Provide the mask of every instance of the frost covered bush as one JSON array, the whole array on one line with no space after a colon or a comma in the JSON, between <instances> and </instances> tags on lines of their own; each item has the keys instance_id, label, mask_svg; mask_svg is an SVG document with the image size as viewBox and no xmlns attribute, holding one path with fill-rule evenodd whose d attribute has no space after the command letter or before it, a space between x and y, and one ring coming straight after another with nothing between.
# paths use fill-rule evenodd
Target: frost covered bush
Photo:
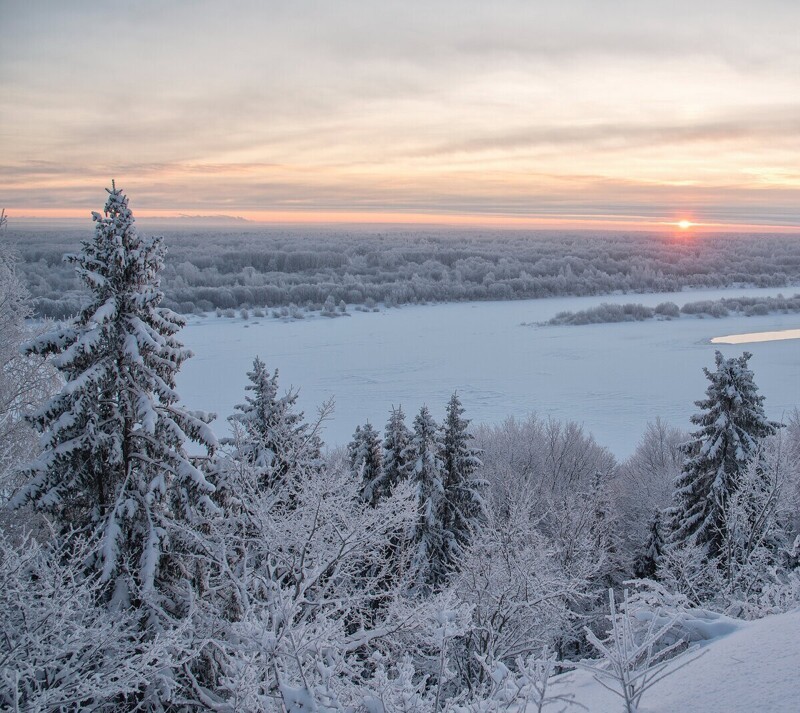
<instances>
[{"instance_id":1,"label":"frost covered bush","mask_svg":"<svg viewBox=\"0 0 800 713\"><path fill-rule=\"evenodd\" d=\"M405 485L372 507L358 497L359 485L347 468L318 470L301 464L279 488L291 490L290 497L263 487L258 479L248 475L249 465L230 463L226 488L237 497L226 505L227 513L211 521L205 548L210 590L224 596L209 609L207 631L217 630L215 646L222 676L216 692L238 710L290 710L345 709L373 695L369 678L380 678L380 661L401 661L405 655L415 662L416 680L408 684L419 690L435 689L442 698L452 677L449 652L452 640L469 623L469 611L447 594L423 600L405 597L409 581L408 555L385 546L391 541L401 542L414 519L414 501L411 489ZM230 622L221 628L214 620L231 595L235 604ZM381 682L384 697L393 685L388 672Z\"/></svg>"},{"instance_id":2,"label":"frost covered bush","mask_svg":"<svg viewBox=\"0 0 800 713\"><path fill-rule=\"evenodd\" d=\"M24 482L17 468L23 461L33 457L36 453L37 441L34 431L26 420L58 386L58 380L51 365L38 356L26 356L22 354L22 347L34 334L26 322L32 313L27 293L18 275L14 256L0 241L0 505Z\"/></svg>"},{"instance_id":3,"label":"frost covered bush","mask_svg":"<svg viewBox=\"0 0 800 713\"><path fill-rule=\"evenodd\" d=\"M776 297L759 297L721 298L717 300L705 300L686 303L680 309L674 302L663 302L652 309L643 305L630 303L621 305L604 303L599 306L576 312L561 312L545 323L551 325L578 325L645 320L660 317L668 319L679 318L681 313L698 317L709 316L717 318L728 316L731 312L747 316L764 315L779 312L800 312L800 295L796 295L792 298Z\"/></svg>"},{"instance_id":4,"label":"frost covered bush","mask_svg":"<svg viewBox=\"0 0 800 713\"><path fill-rule=\"evenodd\" d=\"M705 314L718 318L723 317L728 315L728 310L721 301L706 300L687 303L680 309L684 314L697 315Z\"/></svg>"},{"instance_id":5,"label":"frost covered bush","mask_svg":"<svg viewBox=\"0 0 800 713\"><path fill-rule=\"evenodd\" d=\"M619 696L623 700L625 713L637 713L644 694L655 684L691 661L684 658L683 662L677 665L671 660L678 652L684 642L680 640L667 644L663 643L664 636L672 635L677 616L663 623L661 612L633 610L627 590L621 605L617 606L614 591L609 589L610 632L605 639L601 639L587 628L587 638L602 657L600 662L577 661L577 666L591 671L598 682L605 688ZM642 613L650 615L641 618Z\"/></svg>"},{"instance_id":6,"label":"frost covered bush","mask_svg":"<svg viewBox=\"0 0 800 713\"><path fill-rule=\"evenodd\" d=\"M472 626L457 642L455 662L460 672L462 685L474 695L481 695L492 681L487 664L514 668L519 659L527 660L538 655L543 648L556 646L566 630L579 619L573 608L591 588L591 579L597 572L597 561L582 560L580 569L574 563L565 563L557 547L537 530L536 519L529 501L506 515L491 513L487 528L477 536L461 565L461 569L453 584L460 600L472 608Z\"/></svg>"},{"instance_id":7,"label":"frost covered bush","mask_svg":"<svg viewBox=\"0 0 800 713\"><path fill-rule=\"evenodd\" d=\"M657 629L664 629L657 641L653 642L654 652L658 653L663 648L682 642L687 645L707 641L731 632L740 626L740 622L733 618L705 608L696 606L687 596L669 589L665 584L645 579L627 581L624 585L633 587L633 591L628 592L624 610L629 619L630 630L633 642L639 644L648 639L648 632Z\"/></svg>"},{"instance_id":8,"label":"frost covered bush","mask_svg":"<svg viewBox=\"0 0 800 713\"><path fill-rule=\"evenodd\" d=\"M657 305L654 310L654 314L669 318L678 318L680 315L680 308L673 302L664 302Z\"/></svg>"},{"instance_id":9,"label":"frost covered bush","mask_svg":"<svg viewBox=\"0 0 800 713\"><path fill-rule=\"evenodd\" d=\"M336 304L334 299L332 295L328 295L323 305L321 312L322 315L328 317L333 317L337 316L336 308Z\"/></svg>"},{"instance_id":10,"label":"frost covered bush","mask_svg":"<svg viewBox=\"0 0 800 713\"><path fill-rule=\"evenodd\" d=\"M759 616L764 616L787 612L800 607L800 569L796 568L789 570L774 570L770 581L762 586L755 608Z\"/></svg>"},{"instance_id":11,"label":"frost covered bush","mask_svg":"<svg viewBox=\"0 0 800 713\"><path fill-rule=\"evenodd\" d=\"M33 711L73 710L114 711L155 699L173 687L172 672L189 656L181 629L153 636L146 635L134 611L108 609L101 603L104 585L97 573L85 574L76 564L96 557L96 543L74 537L60 544L43 545L31 538L16 546L0 532L0 709Z\"/></svg>"},{"instance_id":12,"label":"frost covered bush","mask_svg":"<svg viewBox=\"0 0 800 713\"><path fill-rule=\"evenodd\" d=\"M603 594L609 583L621 577L615 510L611 503L613 484L609 475L617 466L612 456L574 423L564 424L531 416L524 421L510 419L500 426L477 428L476 443L483 449L483 465L477 474L488 482L487 502L490 515L489 525L476 540L476 550L466 559L463 571L476 581L459 584L459 590L476 602L476 609L489 623L483 623L470 645L474 648L491 647L501 653L506 665L513 666L515 645L524 647L515 653L527 655L547 644L563 657L573 656L584 647L583 624L600 620ZM515 632L527 630L524 644L515 637ZM499 632L491 621L507 622Z\"/></svg>"},{"instance_id":13,"label":"frost covered bush","mask_svg":"<svg viewBox=\"0 0 800 713\"><path fill-rule=\"evenodd\" d=\"M747 316L761 316L766 315L770 313L770 308L768 304L762 303L758 303L745 308L744 313Z\"/></svg>"},{"instance_id":14,"label":"frost covered bush","mask_svg":"<svg viewBox=\"0 0 800 713\"><path fill-rule=\"evenodd\" d=\"M485 697L455 708L458 713L497 713L501 711L518 710L538 713L558 707L562 711L575 704L573 695L563 690L572 681L568 675L552 680L558 668L557 658L545 647L538 656L517 657L513 671L501 663L490 665L482 658L480 662L491 684Z\"/></svg>"},{"instance_id":15,"label":"frost covered bush","mask_svg":"<svg viewBox=\"0 0 800 713\"><path fill-rule=\"evenodd\" d=\"M653 309L637 303L629 303L621 305L604 303L597 307L577 312L561 312L546 323L550 325L580 325L602 323L610 323L647 320L653 317L654 313Z\"/></svg>"}]
</instances>

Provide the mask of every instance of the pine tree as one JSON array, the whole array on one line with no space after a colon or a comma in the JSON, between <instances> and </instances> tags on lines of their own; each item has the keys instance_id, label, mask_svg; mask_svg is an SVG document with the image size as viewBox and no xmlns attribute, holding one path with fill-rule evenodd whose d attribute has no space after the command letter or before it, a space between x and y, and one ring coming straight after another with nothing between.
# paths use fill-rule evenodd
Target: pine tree
<instances>
[{"instance_id":1,"label":"pine tree","mask_svg":"<svg viewBox=\"0 0 800 713\"><path fill-rule=\"evenodd\" d=\"M418 508L418 518L413 533L413 538L416 548L412 563L416 572L418 587L423 591L440 587L444 582L448 573L449 553L451 549L450 535L447 529L444 495L444 465L441 459L442 445L441 434L427 407L423 406L414 421L414 431L409 445L403 452L410 465L410 477L415 485Z\"/></svg>"},{"instance_id":2,"label":"pine tree","mask_svg":"<svg viewBox=\"0 0 800 713\"><path fill-rule=\"evenodd\" d=\"M653 578L655 577L663 556L664 548L661 519L661 511L656 509L653 513L647 539L634 565L634 573L637 578Z\"/></svg>"},{"instance_id":3,"label":"pine tree","mask_svg":"<svg viewBox=\"0 0 800 713\"><path fill-rule=\"evenodd\" d=\"M410 471L409 454L408 447L411 441L411 433L405 423L405 415L401 407L391 409L390 416L385 428L382 462L383 467L381 480L376 485L375 490L379 493L379 497L387 497L397 484L409 478Z\"/></svg>"},{"instance_id":4,"label":"pine tree","mask_svg":"<svg viewBox=\"0 0 800 713\"><path fill-rule=\"evenodd\" d=\"M262 360L257 356L253 363L253 370L247 373L250 382L245 388L253 396L246 396L246 402L235 406L236 413L228 419L239 431L235 438L223 439L223 444L234 445L233 457L253 469L263 488L272 488L282 483L290 472L299 464L316 465L320 459L321 443L317 434L304 420L302 412L295 411L298 393L290 390L284 396L278 396L278 369L271 374Z\"/></svg>"},{"instance_id":5,"label":"pine tree","mask_svg":"<svg viewBox=\"0 0 800 713\"><path fill-rule=\"evenodd\" d=\"M443 426L443 440L442 457L444 472L444 497L445 521L449 536L448 566L451 570L455 569L471 539L473 532L481 525L485 518L485 508L482 493L486 484L475 476L476 471L482 464L480 458L480 450L469 446L473 437L468 431L469 421L463 418L464 410L455 392L449 401Z\"/></svg>"},{"instance_id":6,"label":"pine tree","mask_svg":"<svg viewBox=\"0 0 800 713\"><path fill-rule=\"evenodd\" d=\"M354 433L353 439L348 447L348 456L352 473L362 479L361 490L361 496L363 501L375 506L382 495L380 487L382 478L381 457L381 441L378 433L368 421L363 428L358 426Z\"/></svg>"},{"instance_id":7,"label":"pine tree","mask_svg":"<svg viewBox=\"0 0 800 713\"><path fill-rule=\"evenodd\" d=\"M100 554L91 565L98 568L117 602L123 604L133 597L142 597L152 602L165 592L165 583L187 574L170 554L171 525L176 519L191 520L215 489L186 454L185 443L190 439L213 451L216 442L204 416L181 409L174 378L183 361L192 355L174 336L184 323L180 317L159 305L164 295L158 290L164 252L161 237L146 241L137 234L126 196L112 185L103 214L93 213L96 229L92 240L84 242L82 253L68 258L91 295L91 301L67 326L61 326L27 344L28 354L55 355L53 363L65 379L65 387L30 419L42 435L43 453L28 467L29 482L13 500L16 507L28 502L53 517L62 530L75 530L100 539Z\"/></svg>"},{"instance_id":8,"label":"pine tree","mask_svg":"<svg viewBox=\"0 0 800 713\"><path fill-rule=\"evenodd\" d=\"M716 370L703 369L710 383L706 391L706 398L695 403L703 411L690 419L700 428L692 433L692 439L681 448L687 456L681 474L676 481L673 507L669 510L671 542L707 546L710 557L717 555L725 539L725 509L741 473L757 453L764 438L775 433L781 425L766 418L763 407L764 396L759 395L748 364L751 354L746 352L740 357L725 359L718 350L715 356Z\"/></svg>"}]
</instances>

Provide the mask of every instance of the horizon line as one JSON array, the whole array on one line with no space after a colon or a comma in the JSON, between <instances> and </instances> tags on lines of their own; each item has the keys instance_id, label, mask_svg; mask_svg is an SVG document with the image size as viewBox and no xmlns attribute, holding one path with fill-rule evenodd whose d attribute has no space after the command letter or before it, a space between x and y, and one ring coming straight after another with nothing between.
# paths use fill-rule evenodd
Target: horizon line
<instances>
[{"instance_id":1,"label":"horizon line","mask_svg":"<svg viewBox=\"0 0 800 713\"><path fill-rule=\"evenodd\" d=\"M383 211L243 211L233 215L217 212L205 214L192 214L187 211L146 210L134 211L136 220L152 223L163 221L179 224L206 224L210 227L221 226L255 227L288 225L341 226L416 226L494 228L498 229L567 230L627 230L639 232L673 232L685 235L697 233L726 232L744 233L761 232L800 233L800 224L784 223L711 221L693 217L693 211L676 212L671 216L652 218L603 214L519 215L476 213L470 214L430 213ZM77 209L6 208L6 216L12 220L27 223L42 221L52 223L85 221L90 224L92 211ZM689 227L681 229L681 221L689 221Z\"/></svg>"}]
</instances>

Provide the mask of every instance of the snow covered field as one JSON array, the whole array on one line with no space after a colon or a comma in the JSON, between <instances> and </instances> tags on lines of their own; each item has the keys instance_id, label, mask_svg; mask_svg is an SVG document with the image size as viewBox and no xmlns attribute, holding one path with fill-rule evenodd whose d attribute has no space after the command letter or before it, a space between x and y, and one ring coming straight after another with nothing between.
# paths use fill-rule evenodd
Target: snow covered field
<instances>
[{"instance_id":1,"label":"snow covered field","mask_svg":"<svg viewBox=\"0 0 800 713\"><path fill-rule=\"evenodd\" d=\"M631 454L647 422L658 416L684 429L707 385L701 367L712 366L715 348L730 356L749 350L754 355L750 363L766 401L767 414L777 419L800 403L800 340L789 340L737 345L710 344L710 339L720 335L799 328L800 315L738 316L719 319L684 317L678 320L575 326L522 326L547 320L560 311L585 309L606 302L638 302L650 306L669 300L677 304L726 296L794 294L794 288L705 290L679 293L558 298L524 301L464 303L406 307L374 313L353 312L350 317L282 322L273 319L193 317L180 336L196 355L184 365L177 382L186 405L218 413L217 433L225 432L225 418L243 398L246 374L257 354L272 368L279 368L282 388L299 387L301 406L310 417L321 402L335 396L336 413L324 432L327 444L346 444L356 425L368 420L382 430L391 406L401 404L410 418L426 402L438 419L452 391L458 390L469 418L476 422L498 423L510 415L521 417L531 411L581 423L620 458Z\"/></svg>"}]
</instances>

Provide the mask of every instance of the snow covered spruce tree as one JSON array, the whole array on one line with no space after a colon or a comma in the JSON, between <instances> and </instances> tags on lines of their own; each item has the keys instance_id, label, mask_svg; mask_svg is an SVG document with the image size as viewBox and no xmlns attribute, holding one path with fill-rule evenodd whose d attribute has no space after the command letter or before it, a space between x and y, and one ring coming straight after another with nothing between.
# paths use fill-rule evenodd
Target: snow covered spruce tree
<instances>
[{"instance_id":1,"label":"snow covered spruce tree","mask_svg":"<svg viewBox=\"0 0 800 713\"><path fill-rule=\"evenodd\" d=\"M278 369L271 374L262 360L257 356L253 363L253 370L247 373L250 383L244 388L253 394L246 397L245 403L234 406L237 412L229 418L235 429L235 437L223 440L224 444L233 446L233 459L244 463L252 469L262 488L272 488L283 483L288 474L296 469L298 465L318 464L322 445L316 429L311 427L304 421L303 413L296 411L297 392L291 390L282 396L278 396Z\"/></svg>"},{"instance_id":2,"label":"snow covered spruce tree","mask_svg":"<svg viewBox=\"0 0 800 713\"><path fill-rule=\"evenodd\" d=\"M405 423L405 416L401 406L392 408L389 419L386 425L384 435L382 461L382 478L376 488L380 493L380 497L386 497L397 484L407 479L409 475L410 468L408 447L411 439L411 433Z\"/></svg>"},{"instance_id":3,"label":"snow covered spruce tree","mask_svg":"<svg viewBox=\"0 0 800 713\"><path fill-rule=\"evenodd\" d=\"M485 508L483 494L486 483L476 477L476 471L482 464L479 457L480 451L469 444L473 437L468 431L469 421L463 418L464 410L456 392L454 392L447 406L443 429L442 457L444 473L444 498L445 520L449 536L448 565L450 569L455 569L476 528L485 520Z\"/></svg>"},{"instance_id":4,"label":"snow covered spruce tree","mask_svg":"<svg viewBox=\"0 0 800 713\"><path fill-rule=\"evenodd\" d=\"M379 434L368 421L363 427L357 426L352 440L348 447L349 462L352 473L361 480L361 497L363 501L374 506L377 502L381 495L380 485L382 480L381 449L381 443Z\"/></svg>"},{"instance_id":5,"label":"snow covered spruce tree","mask_svg":"<svg viewBox=\"0 0 800 713\"><path fill-rule=\"evenodd\" d=\"M163 296L158 287L164 252L161 238L146 240L138 236L126 195L112 184L103 214L92 213L96 226L93 239L83 243L82 253L69 257L90 294L90 302L73 321L33 340L26 348L29 354L54 355L52 362L66 380L62 390L30 418L41 434L42 453L27 469L30 481L13 499L16 507L28 503L50 515L63 532L76 531L99 540L97 555L87 564L100 571L108 595L119 605L145 603L152 612L168 610L178 614L177 589L192 576L180 558L173 556L172 521L191 521L200 508L210 504L209 495L215 489L186 454L185 443L190 439L213 451L216 443L205 416L181 409L174 378L183 361L192 355L174 336L184 323L179 316L159 306Z\"/></svg>"},{"instance_id":6,"label":"snow covered spruce tree","mask_svg":"<svg viewBox=\"0 0 800 713\"><path fill-rule=\"evenodd\" d=\"M441 431L433 419L427 407L423 406L415 418L412 438L406 450L406 457L410 465L410 477L416 491L418 516L413 533L415 549L412 564L416 574L416 587L425 592L438 588L444 583L448 573L449 554L452 544L446 521L444 478L444 465L441 459L442 448Z\"/></svg>"},{"instance_id":7,"label":"snow covered spruce tree","mask_svg":"<svg viewBox=\"0 0 800 713\"><path fill-rule=\"evenodd\" d=\"M673 506L669 512L670 541L676 544L694 544L707 547L709 556L718 555L726 537L726 508L740 475L757 454L764 439L777 432L781 424L767 420L763 407L764 397L759 394L748 365L751 354L745 351L742 356L726 359L718 350L715 355L716 370L703 369L710 383L706 391L706 398L695 403L703 411L690 419L700 428L692 433L692 439L682 447L687 457L682 472L676 481Z\"/></svg>"}]
</instances>

